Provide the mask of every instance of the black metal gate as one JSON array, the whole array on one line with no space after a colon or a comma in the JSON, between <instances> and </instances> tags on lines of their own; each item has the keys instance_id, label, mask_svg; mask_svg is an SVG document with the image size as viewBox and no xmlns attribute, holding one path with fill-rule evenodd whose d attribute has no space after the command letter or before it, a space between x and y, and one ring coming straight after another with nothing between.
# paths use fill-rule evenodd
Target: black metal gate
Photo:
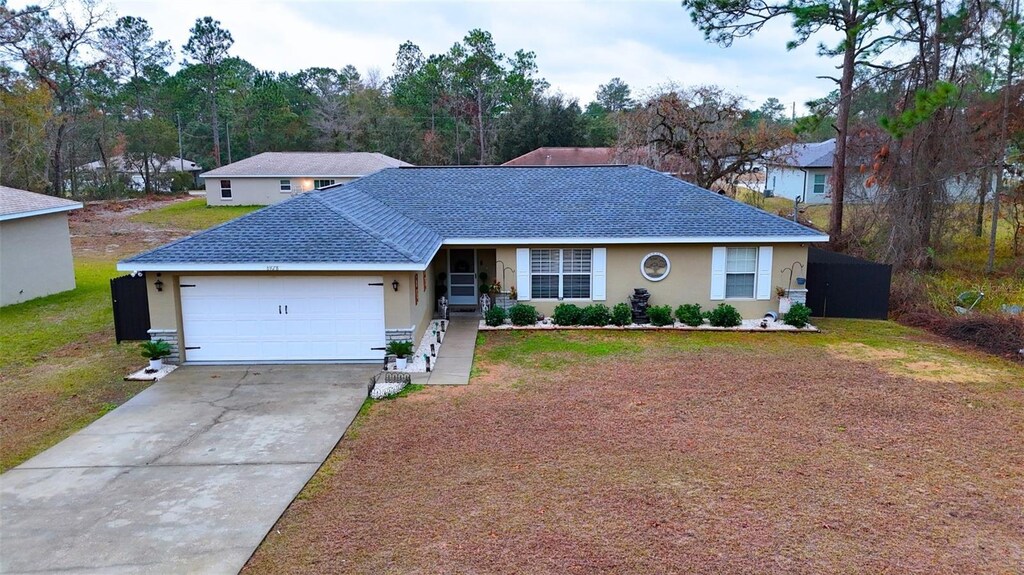
<instances>
[{"instance_id":1,"label":"black metal gate","mask_svg":"<svg viewBox=\"0 0 1024 575\"><path fill-rule=\"evenodd\" d=\"M129 275L110 279L115 333L117 343L127 340L146 340L150 339L148 331L151 327L150 322L146 281L144 275L134 276Z\"/></svg>"},{"instance_id":2,"label":"black metal gate","mask_svg":"<svg viewBox=\"0 0 1024 575\"><path fill-rule=\"evenodd\" d=\"M846 255L811 247L808 252L807 285L807 304L811 309L814 316L872 319L887 319L892 269L890 265L880 264Z\"/></svg>"}]
</instances>

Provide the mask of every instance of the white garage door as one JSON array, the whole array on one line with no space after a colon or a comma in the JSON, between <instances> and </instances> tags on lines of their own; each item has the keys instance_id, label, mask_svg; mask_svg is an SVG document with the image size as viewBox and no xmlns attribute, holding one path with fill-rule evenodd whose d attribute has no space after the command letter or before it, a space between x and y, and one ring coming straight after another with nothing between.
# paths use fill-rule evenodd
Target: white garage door
<instances>
[{"instance_id":1,"label":"white garage door","mask_svg":"<svg viewBox=\"0 0 1024 575\"><path fill-rule=\"evenodd\" d=\"M180 285L184 343L187 361L294 361L313 360L382 361L384 341L384 311L382 277L260 276L181 276Z\"/></svg>"}]
</instances>

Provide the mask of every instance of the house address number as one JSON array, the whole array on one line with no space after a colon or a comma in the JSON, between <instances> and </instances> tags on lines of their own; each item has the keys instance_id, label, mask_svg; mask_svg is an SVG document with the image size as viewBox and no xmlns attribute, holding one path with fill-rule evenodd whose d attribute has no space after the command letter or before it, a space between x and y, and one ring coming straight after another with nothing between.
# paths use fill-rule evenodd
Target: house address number
<instances>
[{"instance_id":1,"label":"house address number","mask_svg":"<svg viewBox=\"0 0 1024 575\"><path fill-rule=\"evenodd\" d=\"M279 266L273 265L271 266L266 266L267 271L277 271L279 270Z\"/></svg>"}]
</instances>

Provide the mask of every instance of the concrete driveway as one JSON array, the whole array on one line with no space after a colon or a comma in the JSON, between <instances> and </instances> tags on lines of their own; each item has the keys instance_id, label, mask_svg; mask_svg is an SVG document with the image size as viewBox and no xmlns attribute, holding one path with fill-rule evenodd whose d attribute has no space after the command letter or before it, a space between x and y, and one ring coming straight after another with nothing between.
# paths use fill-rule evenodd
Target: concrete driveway
<instances>
[{"instance_id":1,"label":"concrete driveway","mask_svg":"<svg viewBox=\"0 0 1024 575\"><path fill-rule=\"evenodd\" d=\"M277 519L329 454L359 410L366 395L366 385L377 366L302 365L294 366L182 367L75 435L0 477L0 573L235 573L242 567Z\"/></svg>"}]
</instances>

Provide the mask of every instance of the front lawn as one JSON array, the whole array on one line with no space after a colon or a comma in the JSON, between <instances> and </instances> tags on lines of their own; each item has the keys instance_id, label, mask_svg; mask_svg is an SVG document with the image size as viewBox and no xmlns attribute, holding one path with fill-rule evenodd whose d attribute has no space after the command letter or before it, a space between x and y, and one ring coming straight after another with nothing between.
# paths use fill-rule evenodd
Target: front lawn
<instances>
[{"instance_id":1,"label":"front lawn","mask_svg":"<svg viewBox=\"0 0 1024 575\"><path fill-rule=\"evenodd\" d=\"M1024 370L1005 361L950 346L919 331L886 322L822 320L823 335L668 332L490 332L481 336L470 386L430 387L399 399L376 402L366 409L305 491L288 510L247 565L246 573L310 572L351 573L647 573L690 572L923 573L1016 572L1024 561L1024 376Z\"/></svg>"},{"instance_id":2,"label":"front lawn","mask_svg":"<svg viewBox=\"0 0 1024 575\"><path fill-rule=\"evenodd\" d=\"M4 405L0 417L0 472L13 467L64 438L145 388L147 383L123 381L123 376L144 363L133 343L114 344L109 279L119 274L113 262L78 260L75 265L77 289L0 308L0 396Z\"/></svg>"},{"instance_id":3,"label":"front lawn","mask_svg":"<svg viewBox=\"0 0 1024 575\"><path fill-rule=\"evenodd\" d=\"M177 202L170 205L141 213L131 216L131 220L137 222L194 231L202 230L244 215L264 206L208 206L205 198L200 198L181 202Z\"/></svg>"},{"instance_id":4,"label":"front lawn","mask_svg":"<svg viewBox=\"0 0 1024 575\"><path fill-rule=\"evenodd\" d=\"M149 383L123 381L123 376L145 365L135 342L114 343L109 279L125 273L116 271L116 261L199 229L214 225L257 209L253 207L207 208L203 199L168 204L164 198L139 198L130 200L91 203L84 209L70 213L70 223L77 289L0 309L0 429L0 472L17 465L63 439L143 390Z\"/></svg>"}]
</instances>

